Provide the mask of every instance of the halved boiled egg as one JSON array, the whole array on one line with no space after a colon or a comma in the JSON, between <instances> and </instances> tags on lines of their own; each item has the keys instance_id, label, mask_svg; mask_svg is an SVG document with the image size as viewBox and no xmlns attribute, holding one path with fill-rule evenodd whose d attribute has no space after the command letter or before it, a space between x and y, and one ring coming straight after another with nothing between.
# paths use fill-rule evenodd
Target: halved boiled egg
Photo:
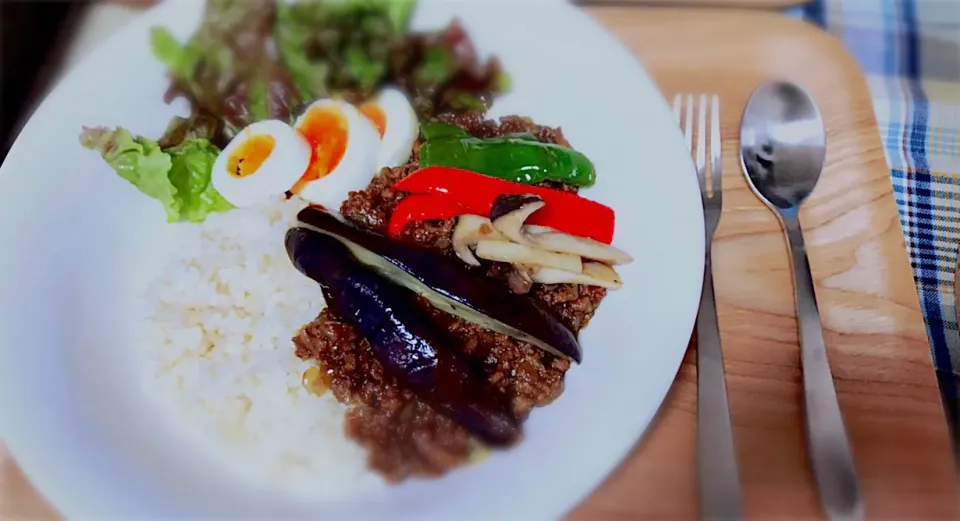
<instances>
[{"instance_id":1,"label":"halved boiled egg","mask_svg":"<svg viewBox=\"0 0 960 521\"><path fill-rule=\"evenodd\" d=\"M311 150L306 140L286 123L278 120L266 120L251 124L237 134L218 156L214 164L211 179L214 187L229 203L239 207L247 206L270 197L284 194L305 172L310 162Z\"/></svg>"},{"instance_id":2,"label":"halved boiled egg","mask_svg":"<svg viewBox=\"0 0 960 521\"><path fill-rule=\"evenodd\" d=\"M296 121L295 128L308 142L312 151L312 156L309 167L303 175L289 191L311 202L333 209L338 209L340 204L350 191L361 190L368 185L376 170L379 140L376 128L357 108L346 102L326 99L313 102Z\"/></svg>"},{"instance_id":3,"label":"halved boiled egg","mask_svg":"<svg viewBox=\"0 0 960 521\"><path fill-rule=\"evenodd\" d=\"M378 167L395 167L405 164L411 156L413 145L418 136L419 131L418 120L411 104L402 92L394 88L386 88L379 93L376 98L360 106L360 110L377 128L380 138L380 150L378 156Z\"/></svg>"}]
</instances>

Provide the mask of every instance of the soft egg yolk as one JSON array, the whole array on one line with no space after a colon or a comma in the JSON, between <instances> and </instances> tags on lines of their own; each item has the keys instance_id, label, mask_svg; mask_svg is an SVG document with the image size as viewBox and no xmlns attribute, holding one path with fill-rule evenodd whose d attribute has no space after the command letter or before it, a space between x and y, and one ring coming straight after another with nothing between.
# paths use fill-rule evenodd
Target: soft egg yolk
<instances>
[{"instance_id":1,"label":"soft egg yolk","mask_svg":"<svg viewBox=\"0 0 960 521\"><path fill-rule=\"evenodd\" d=\"M349 131L347 119L340 109L335 107L317 107L309 109L297 129L310 145L312 156L307 170L301 178L291 190L293 194L299 193L306 184L319 179L329 174L341 161L345 153L349 136Z\"/></svg>"},{"instance_id":2,"label":"soft egg yolk","mask_svg":"<svg viewBox=\"0 0 960 521\"><path fill-rule=\"evenodd\" d=\"M367 103L358 108L374 125L377 129L380 138L382 139L385 133L387 125L387 119L386 114L382 107L375 103Z\"/></svg>"},{"instance_id":3,"label":"soft egg yolk","mask_svg":"<svg viewBox=\"0 0 960 521\"><path fill-rule=\"evenodd\" d=\"M258 134L248 138L239 145L229 156L227 162L227 169L229 174L236 178L243 178L254 174L262 165L271 154L276 144L275 140L270 134Z\"/></svg>"}]
</instances>

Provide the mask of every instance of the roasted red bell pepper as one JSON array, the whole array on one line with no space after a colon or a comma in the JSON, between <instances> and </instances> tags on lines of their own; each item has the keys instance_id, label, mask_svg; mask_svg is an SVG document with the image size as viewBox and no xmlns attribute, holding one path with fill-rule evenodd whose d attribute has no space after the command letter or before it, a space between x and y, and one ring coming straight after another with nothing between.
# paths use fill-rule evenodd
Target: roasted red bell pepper
<instances>
[{"instance_id":1,"label":"roasted red bell pepper","mask_svg":"<svg viewBox=\"0 0 960 521\"><path fill-rule=\"evenodd\" d=\"M422 194L411 194L402 199L393 212L388 223L388 235L394 238L398 237L410 223L417 221L432 220L440 220L471 213L470 210L458 204L450 198L442 195Z\"/></svg>"},{"instance_id":2,"label":"roasted red bell pepper","mask_svg":"<svg viewBox=\"0 0 960 521\"><path fill-rule=\"evenodd\" d=\"M461 206L473 214L489 216L496 198L504 194L536 194L547 204L529 218L528 223L550 227L565 233L593 239L606 244L612 243L615 224L615 213L611 208L575 194L547 188L531 186L500 179L465 170L447 167L427 167L411 174L394 185L395 190L418 194L429 194L442 196L450 202Z\"/></svg>"}]
</instances>

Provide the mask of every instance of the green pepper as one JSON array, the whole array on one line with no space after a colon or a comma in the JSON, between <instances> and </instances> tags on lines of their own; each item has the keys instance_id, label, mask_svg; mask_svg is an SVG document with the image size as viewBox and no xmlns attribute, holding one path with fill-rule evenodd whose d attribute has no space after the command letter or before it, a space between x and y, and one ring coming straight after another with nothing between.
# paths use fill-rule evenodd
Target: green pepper
<instances>
[{"instance_id":1,"label":"green pepper","mask_svg":"<svg viewBox=\"0 0 960 521\"><path fill-rule=\"evenodd\" d=\"M421 124L420 131L423 136L426 140L430 140L452 138L467 138L472 137L464 129L458 126L448 124L435 121L429 121ZM519 132L506 134L505 137L515 138L530 141L538 141L537 137L531 132Z\"/></svg>"},{"instance_id":2,"label":"green pepper","mask_svg":"<svg viewBox=\"0 0 960 521\"><path fill-rule=\"evenodd\" d=\"M434 121L420 123L420 132L426 140L453 138L465 138L470 136L465 130L460 127Z\"/></svg>"},{"instance_id":3,"label":"green pepper","mask_svg":"<svg viewBox=\"0 0 960 521\"><path fill-rule=\"evenodd\" d=\"M517 139L528 141L539 142L538 138L531 132L519 132L517 133L506 134L504 137L512 138Z\"/></svg>"},{"instance_id":4,"label":"green pepper","mask_svg":"<svg viewBox=\"0 0 960 521\"><path fill-rule=\"evenodd\" d=\"M579 187L587 187L594 184L596 175L594 166L586 156L576 151L559 145L544 143L534 140L532 135L520 134L489 138L471 137L458 127L432 122L423 124L421 130L426 140L419 149L420 165L424 167L435 166L453 167L519 183L532 185L547 181L553 181Z\"/></svg>"}]
</instances>

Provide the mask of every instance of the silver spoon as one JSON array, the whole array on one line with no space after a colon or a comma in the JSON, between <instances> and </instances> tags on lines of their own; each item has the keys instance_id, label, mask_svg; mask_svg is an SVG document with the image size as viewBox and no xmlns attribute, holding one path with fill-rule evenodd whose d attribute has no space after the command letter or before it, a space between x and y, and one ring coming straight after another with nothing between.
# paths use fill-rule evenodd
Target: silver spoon
<instances>
[{"instance_id":1,"label":"silver spoon","mask_svg":"<svg viewBox=\"0 0 960 521\"><path fill-rule=\"evenodd\" d=\"M805 403L805 424L808 448L823 507L831 520L859 520L863 518L863 509L853 457L838 401L825 347L814 287L798 214L800 206L815 187L824 165L826 148L822 117L810 96L800 87L786 82L769 82L755 89L746 107L741 128L741 162L749 183L756 194L778 215L787 237L793 266L800 337Z\"/></svg>"}]
</instances>

